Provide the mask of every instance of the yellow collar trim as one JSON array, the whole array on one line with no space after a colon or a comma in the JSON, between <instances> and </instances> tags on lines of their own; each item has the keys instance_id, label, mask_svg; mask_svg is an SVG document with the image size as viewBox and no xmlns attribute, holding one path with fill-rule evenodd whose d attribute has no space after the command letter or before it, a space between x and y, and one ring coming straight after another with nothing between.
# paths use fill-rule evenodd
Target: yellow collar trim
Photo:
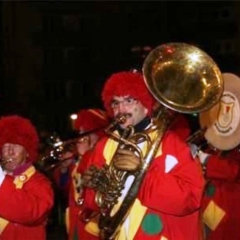
<instances>
[{"instance_id":1,"label":"yellow collar trim","mask_svg":"<svg viewBox=\"0 0 240 240\"><path fill-rule=\"evenodd\" d=\"M17 189L21 189L23 187L24 183L26 183L36 171L35 167L33 166L31 166L21 174L16 176L14 179L14 182L13 182L15 185Z\"/></svg>"}]
</instances>

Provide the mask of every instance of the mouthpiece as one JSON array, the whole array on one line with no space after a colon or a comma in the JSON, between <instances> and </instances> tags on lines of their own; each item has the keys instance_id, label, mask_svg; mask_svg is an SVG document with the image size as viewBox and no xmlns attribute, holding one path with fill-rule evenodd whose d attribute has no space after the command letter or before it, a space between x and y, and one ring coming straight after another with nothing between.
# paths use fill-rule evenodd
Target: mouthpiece
<instances>
[{"instance_id":1,"label":"mouthpiece","mask_svg":"<svg viewBox=\"0 0 240 240\"><path fill-rule=\"evenodd\" d=\"M4 165L8 163L13 161L13 159L11 158L2 158L0 162L2 166L3 165Z\"/></svg>"},{"instance_id":2,"label":"mouthpiece","mask_svg":"<svg viewBox=\"0 0 240 240\"><path fill-rule=\"evenodd\" d=\"M115 118L115 119L118 124L122 124L126 122L128 116L130 116L130 114L126 113L124 114L118 114Z\"/></svg>"},{"instance_id":3,"label":"mouthpiece","mask_svg":"<svg viewBox=\"0 0 240 240\"><path fill-rule=\"evenodd\" d=\"M110 133L112 129L113 130L118 124L122 124L126 122L128 116L132 115L130 114L126 114L127 113L123 114L120 114L116 115L114 120L105 130L106 133Z\"/></svg>"}]
</instances>

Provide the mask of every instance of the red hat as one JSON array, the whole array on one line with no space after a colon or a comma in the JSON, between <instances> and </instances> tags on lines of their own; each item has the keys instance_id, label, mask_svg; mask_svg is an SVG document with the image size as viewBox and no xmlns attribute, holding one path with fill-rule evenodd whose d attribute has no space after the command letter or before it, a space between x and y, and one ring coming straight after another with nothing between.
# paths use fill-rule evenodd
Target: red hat
<instances>
[{"instance_id":1,"label":"red hat","mask_svg":"<svg viewBox=\"0 0 240 240\"><path fill-rule=\"evenodd\" d=\"M96 131L96 134L99 135L100 138L103 134L104 133L103 128L107 126L109 122L109 120L106 113L103 111L99 109L83 109L79 111L77 115L77 118L74 123L74 129L78 131L78 130L83 129L84 132L86 132L102 128L100 131Z\"/></svg>"},{"instance_id":2,"label":"red hat","mask_svg":"<svg viewBox=\"0 0 240 240\"><path fill-rule=\"evenodd\" d=\"M37 132L35 128L29 120L25 118L15 115L12 116L0 117L0 149L6 143L18 144L24 147L26 150L29 156L27 160L28 162L32 162L36 160L37 158L38 152L38 148L39 140Z\"/></svg>"},{"instance_id":3,"label":"red hat","mask_svg":"<svg viewBox=\"0 0 240 240\"><path fill-rule=\"evenodd\" d=\"M113 98L113 96L129 96L138 100L142 103L144 107L148 109L148 112L149 116L152 112L153 108L153 106L156 101L151 94L147 88L146 84L144 82L143 75L138 72L123 72L125 71L117 73L111 75L107 80L103 89L102 94L102 99L105 107L109 115L112 116L113 112L111 107L111 103Z\"/></svg>"}]
</instances>

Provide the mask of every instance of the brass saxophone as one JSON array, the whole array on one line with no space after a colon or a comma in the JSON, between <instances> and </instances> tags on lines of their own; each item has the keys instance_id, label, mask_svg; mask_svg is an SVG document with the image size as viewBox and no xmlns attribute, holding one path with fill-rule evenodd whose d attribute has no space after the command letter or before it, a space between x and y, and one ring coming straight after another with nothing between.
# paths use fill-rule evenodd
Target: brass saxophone
<instances>
[{"instance_id":1,"label":"brass saxophone","mask_svg":"<svg viewBox=\"0 0 240 240\"><path fill-rule=\"evenodd\" d=\"M96 169L90 184L96 189L96 202L101 210L98 224L100 231L100 238L105 240L114 239L118 233L121 226L125 220L133 203L136 198L142 182L149 167L156 154L162 139L175 114L169 114L167 107L173 110L184 113L189 113L205 111L214 105L220 98L223 91L223 81L221 73L216 64L205 52L193 46L182 43L168 43L160 46L152 50L144 61L143 70L143 74L145 82L150 91L159 102L161 107L155 120L143 133L134 133L132 126L127 128L122 137L120 137L108 129L110 136L120 143L115 153L121 148L129 149L141 159L141 168L134 172L116 170L111 160L110 165L106 165L101 169ZM134 180L121 204L116 213L112 213L113 208L118 202L125 184L126 179L131 175L134 175ZM146 141L148 146L145 154L139 149L138 144ZM155 137L151 140L149 136L151 132L155 132Z\"/></svg>"}]
</instances>

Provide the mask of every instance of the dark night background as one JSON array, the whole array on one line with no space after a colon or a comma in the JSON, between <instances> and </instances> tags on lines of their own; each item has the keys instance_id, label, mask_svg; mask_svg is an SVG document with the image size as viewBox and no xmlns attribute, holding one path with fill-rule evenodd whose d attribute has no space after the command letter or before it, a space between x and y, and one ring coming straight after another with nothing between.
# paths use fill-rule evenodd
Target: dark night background
<instances>
[{"instance_id":1,"label":"dark night background","mask_svg":"<svg viewBox=\"0 0 240 240\"><path fill-rule=\"evenodd\" d=\"M209 54L217 63L223 72L230 72L238 74L240 69L239 63L240 51L239 41L240 17L240 3L236 1L203 1L199 2L183 1L153 1L139 2L107 1L1 1L1 54L2 58L1 73L1 86L0 90L1 98L1 115L8 114L20 114L31 118L36 125L39 131L45 130L63 133L69 131L70 127L69 115L82 108L97 107L102 107L100 95L103 84L107 77L114 72L136 68L141 69L144 58L150 50L159 45L168 42L184 42L196 45Z\"/></svg>"},{"instance_id":2,"label":"dark night background","mask_svg":"<svg viewBox=\"0 0 240 240\"><path fill-rule=\"evenodd\" d=\"M141 70L144 59L150 50L164 43L171 42L183 42L195 45L209 54L219 66L222 72L232 72L240 76L240 1L146 1L28 1L8 1L0 1L1 16L0 27L1 50L0 115L11 114L19 114L30 118L35 124L39 132L47 131L51 132L55 131L61 135L66 135L71 129L70 114L78 111L82 108L102 107L100 94L105 80L114 72L136 68ZM56 203L48 229L48 240L55 240L66 239L64 226ZM191 124L196 127L198 121L197 117L190 116ZM55 217L59 226L55 227Z\"/></svg>"}]
</instances>

